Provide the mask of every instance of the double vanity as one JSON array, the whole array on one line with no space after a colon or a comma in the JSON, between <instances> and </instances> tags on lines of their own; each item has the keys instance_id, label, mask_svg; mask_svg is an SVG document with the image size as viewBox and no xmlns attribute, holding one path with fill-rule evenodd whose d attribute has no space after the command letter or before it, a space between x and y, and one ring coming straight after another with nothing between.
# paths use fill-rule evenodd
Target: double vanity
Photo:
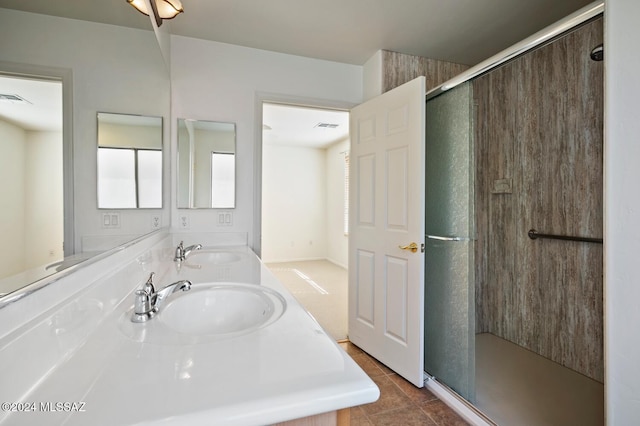
<instances>
[{"instance_id":1,"label":"double vanity","mask_svg":"<svg viewBox=\"0 0 640 426\"><path fill-rule=\"evenodd\" d=\"M3 300L0 310L0 396L4 404L0 424L129 425L135 424L192 425L267 425L310 418L334 423L338 410L375 401L379 395L378 388L265 267L247 246L245 234L171 234L163 229L113 251L92 262L56 276L36 290ZM188 254L184 259L176 259L176 248L183 239L186 246L200 242L203 247Z\"/></svg>"}]
</instances>

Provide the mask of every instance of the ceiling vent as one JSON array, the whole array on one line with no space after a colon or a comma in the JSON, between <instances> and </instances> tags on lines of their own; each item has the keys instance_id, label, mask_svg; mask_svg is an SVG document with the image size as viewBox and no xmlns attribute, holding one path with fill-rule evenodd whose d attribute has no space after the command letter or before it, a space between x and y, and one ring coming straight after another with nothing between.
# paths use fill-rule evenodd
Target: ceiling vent
<instances>
[{"instance_id":1,"label":"ceiling vent","mask_svg":"<svg viewBox=\"0 0 640 426\"><path fill-rule=\"evenodd\" d=\"M324 123L320 122L313 127L316 128L332 128L330 129L336 128L340 125L338 124L328 123Z\"/></svg>"},{"instance_id":2,"label":"ceiling vent","mask_svg":"<svg viewBox=\"0 0 640 426\"><path fill-rule=\"evenodd\" d=\"M18 95L12 94L0 94L0 102L19 103L24 103L31 104L31 102L30 102Z\"/></svg>"}]
</instances>

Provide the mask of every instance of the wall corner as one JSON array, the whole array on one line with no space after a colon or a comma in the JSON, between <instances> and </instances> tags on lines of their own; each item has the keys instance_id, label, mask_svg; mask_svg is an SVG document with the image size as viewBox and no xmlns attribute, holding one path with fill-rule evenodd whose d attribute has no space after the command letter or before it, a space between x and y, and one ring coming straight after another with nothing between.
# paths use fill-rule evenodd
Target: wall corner
<instances>
[{"instance_id":1,"label":"wall corner","mask_svg":"<svg viewBox=\"0 0 640 426\"><path fill-rule=\"evenodd\" d=\"M382 94L382 85L383 81L382 68L382 50L378 50L363 66L363 102Z\"/></svg>"}]
</instances>

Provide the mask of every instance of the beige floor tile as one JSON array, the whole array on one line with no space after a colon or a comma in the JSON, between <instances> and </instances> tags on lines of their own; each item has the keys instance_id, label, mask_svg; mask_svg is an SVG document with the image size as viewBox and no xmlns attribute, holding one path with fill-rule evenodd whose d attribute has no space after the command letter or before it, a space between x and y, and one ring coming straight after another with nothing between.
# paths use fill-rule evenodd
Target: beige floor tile
<instances>
[{"instance_id":1,"label":"beige floor tile","mask_svg":"<svg viewBox=\"0 0 640 426\"><path fill-rule=\"evenodd\" d=\"M361 365L380 389L380 399L373 403L351 408L351 425L392 426L419 425L432 426L459 426L468 425L456 413L428 390L424 388L417 388L387 368L353 344L342 343L341 346L346 347L354 354L352 358ZM383 370L380 366L384 367L389 373Z\"/></svg>"},{"instance_id":2,"label":"beige floor tile","mask_svg":"<svg viewBox=\"0 0 640 426\"><path fill-rule=\"evenodd\" d=\"M370 416L373 426L439 426L420 409L414 406L402 408L388 411L378 414Z\"/></svg>"},{"instance_id":3,"label":"beige floor tile","mask_svg":"<svg viewBox=\"0 0 640 426\"><path fill-rule=\"evenodd\" d=\"M447 405L439 400L437 399L421 403L420 407L424 413L430 417L437 425L458 426L468 426L469 424Z\"/></svg>"},{"instance_id":4,"label":"beige floor tile","mask_svg":"<svg viewBox=\"0 0 640 426\"><path fill-rule=\"evenodd\" d=\"M430 401L437 400L436 396L426 388L418 388L413 385L400 376L394 374L389 376L389 379L405 393L413 402L417 403L421 403Z\"/></svg>"}]
</instances>

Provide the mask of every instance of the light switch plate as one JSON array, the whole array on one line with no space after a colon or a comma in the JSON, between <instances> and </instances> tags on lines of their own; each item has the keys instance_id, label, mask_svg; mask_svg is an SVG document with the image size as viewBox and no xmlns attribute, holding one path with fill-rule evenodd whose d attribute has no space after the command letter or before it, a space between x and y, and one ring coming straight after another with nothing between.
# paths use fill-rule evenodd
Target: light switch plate
<instances>
[{"instance_id":1,"label":"light switch plate","mask_svg":"<svg viewBox=\"0 0 640 426\"><path fill-rule=\"evenodd\" d=\"M112 212L105 212L107 213L102 213L101 218L101 227L104 229L113 229L120 228L121 224L121 220L120 213Z\"/></svg>"},{"instance_id":2,"label":"light switch plate","mask_svg":"<svg viewBox=\"0 0 640 426\"><path fill-rule=\"evenodd\" d=\"M217 225L218 226L223 226L227 227L233 225L233 213L231 212L218 212Z\"/></svg>"}]
</instances>

